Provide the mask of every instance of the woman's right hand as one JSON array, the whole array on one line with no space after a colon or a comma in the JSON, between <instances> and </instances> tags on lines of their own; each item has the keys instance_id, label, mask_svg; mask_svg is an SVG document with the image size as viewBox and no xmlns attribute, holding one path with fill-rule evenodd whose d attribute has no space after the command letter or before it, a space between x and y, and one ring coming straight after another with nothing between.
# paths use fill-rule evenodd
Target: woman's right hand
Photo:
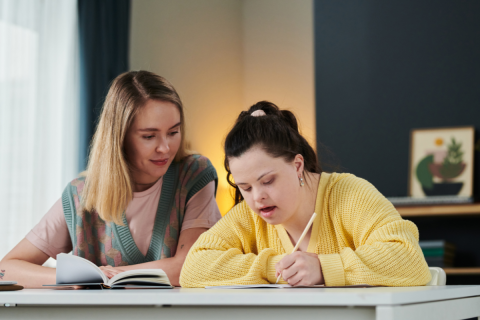
<instances>
[{"instance_id":1,"label":"woman's right hand","mask_svg":"<svg viewBox=\"0 0 480 320\"><path fill-rule=\"evenodd\" d=\"M282 258L276 265L276 274L277 278L281 274L283 279L291 285L294 286L310 286L320 284L324 284L324 279L320 261L317 255L313 253L297 251Z\"/></svg>"},{"instance_id":2,"label":"woman's right hand","mask_svg":"<svg viewBox=\"0 0 480 320\"><path fill-rule=\"evenodd\" d=\"M113 272L112 266L108 265L106 266L101 266L99 267L104 274L110 279L114 276L115 276L116 273Z\"/></svg>"}]
</instances>

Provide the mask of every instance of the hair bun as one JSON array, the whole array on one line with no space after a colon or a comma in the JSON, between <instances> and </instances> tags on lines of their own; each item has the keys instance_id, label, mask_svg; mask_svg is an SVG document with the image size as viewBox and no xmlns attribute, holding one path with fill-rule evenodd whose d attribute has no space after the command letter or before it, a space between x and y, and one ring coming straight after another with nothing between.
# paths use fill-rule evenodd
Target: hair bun
<instances>
[{"instance_id":1,"label":"hair bun","mask_svg":"<svg viewBox=\"0 0 480 320\"><path fill-rule=\"evenodd\" d=\"M279 108L274 104L268 101L260 101L255 104L249 108L248 113L249 114L250 114L258 110L260 110L264 111L266 115L274 115L279 116L281 112Z\"/></svg>"},{"instance_id":2,"label":"hair bun","mask_svg":"<svg viewBox=\"0 0 480 320\"><path fill-rule=\"evenodd\" d=\"M238 117L236 122L238 122L242 120L246 117L250 116L250 115L248 111L242 111Z\"/></svg>"},{"instance_id":3,"label":"hair bun","mask_svg":"<svg viewBox=\"0 0 480 320\"><path fill-rule=\"evenodd\" d=\"M295 116L291 111L287 110L281 110L280 112L282 116L282 117L294 130L298 132L298 123Z\"/></svg>"},{"instance_id":4,"label":"hair bun","mask_svg":"<svg viewBox=\"0 0 480 320\"><path fill-rule=\"evenodd\" d=\"M258 110L264 111L266 115L270 115L275 116L283 120L294 130L298 132L298 123L295 116L291 111L287 110L280 110L278 106L271 102L267 101L261 101L251 106L247 112L250 116L254 112ZM239 118L243 118L243 111Z\"/></svg>"}]
</instances>

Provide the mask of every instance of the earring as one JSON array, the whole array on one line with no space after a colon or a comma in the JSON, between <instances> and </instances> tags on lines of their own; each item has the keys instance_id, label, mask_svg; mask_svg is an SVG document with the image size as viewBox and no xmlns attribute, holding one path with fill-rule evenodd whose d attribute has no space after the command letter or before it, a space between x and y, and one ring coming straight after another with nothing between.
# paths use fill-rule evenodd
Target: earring
<instances>
[{"instance_id":1,"label":"earring","mask_svg":"<svg viewBox=\"0 0 480 320\"><path fill-rule=\"evenodd\" d=\"M304 182L302 177L299 177L300 185L302 188L304 186Z\"/></svg>"}]
</instances>

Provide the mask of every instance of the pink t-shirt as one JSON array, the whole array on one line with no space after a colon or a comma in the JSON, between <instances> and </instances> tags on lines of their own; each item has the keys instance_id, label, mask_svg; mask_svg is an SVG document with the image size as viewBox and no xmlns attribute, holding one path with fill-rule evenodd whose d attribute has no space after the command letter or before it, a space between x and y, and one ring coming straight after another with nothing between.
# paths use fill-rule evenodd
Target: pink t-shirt
<instances>
[{"instance_id":1,"label":"pink t-shirt","mask_svg":"<svg viewBox=\"0 0 480 320\"><path fill-rule=\"evenodd\" d=\"M127 207L125 214L132 237L141 253L146 256L151 240L156 213L161 193L163 180L161 177L152 187L142 192L134 192L132 200ZM57 253L64 253L72 251L72 244L65 218L61 199L59 199L36 226L27 234L26 239L28 240L39 249L51 257L56 258ZM190 198L187 204L181 231L192 228L211 228L221 217L214 195L215 187L215 182L212 181Z\"/></svg>"}]
</instances>

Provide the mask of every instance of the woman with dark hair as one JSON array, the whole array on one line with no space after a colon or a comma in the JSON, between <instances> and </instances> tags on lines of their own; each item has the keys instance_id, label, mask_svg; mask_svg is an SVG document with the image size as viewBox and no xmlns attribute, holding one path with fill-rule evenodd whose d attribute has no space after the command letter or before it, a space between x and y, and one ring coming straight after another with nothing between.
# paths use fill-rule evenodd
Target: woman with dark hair
<instances>
[{"instance_id":1,"label":"woman with dark hair","mask_svg":"<svg viewBox=\"0 0 480 320\"><path fill-rule=\"evenodd\" d=\"M185 287L198 287L240 284L244 285L274 283L281 274L281 283L295 286L324 284L328 286L340 286L362 284L385 286L413 286L424 285L430 281L430 273L418 243L419 236L417 227L410 221L403 220L390 202L368 182L351 174L328 173L323 172L313 149L299 132L295 116L290 111L282 110L270 102L262 101L241 113L225 141L225 167L228 173L227 179L235 189L235 206L212 229L201 235L191 249L185 261L180 278L181 285ZM308 231L297 252L291 253L315 211L317 215L312 226Z\"/></svg>"}]
</instances>

